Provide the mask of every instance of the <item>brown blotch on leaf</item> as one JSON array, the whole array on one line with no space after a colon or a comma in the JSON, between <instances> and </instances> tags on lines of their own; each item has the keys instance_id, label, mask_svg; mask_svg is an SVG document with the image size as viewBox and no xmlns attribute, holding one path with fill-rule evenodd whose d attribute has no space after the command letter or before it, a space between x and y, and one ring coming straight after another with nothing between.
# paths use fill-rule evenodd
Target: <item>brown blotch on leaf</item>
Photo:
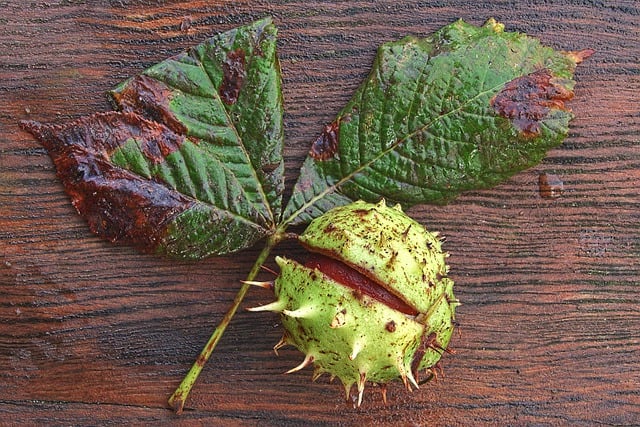
<instances>
[{"instance_id":1,"label":"brown blotch on leaf","mask_svg":"<svg viewBox=\"0 0 640 427\"><path fill-rule=\"evenodd\" d=\"M558 175L546 173L541 173L538 180L539 186L539 193L542 198L557 198L561 196L564 190L563 182Z\"/></svg>"},{"instance_id":2,"label":"brown blotch on leaf","mask_svg":"<svg viewBox=\"0 0 640 427\"><path fill-rule=\"evenodd\" d=\"M95 114L61 125L48 125L30 121L21 122L22 128L32 133L47 150L55 162L58 156L80 153L86 156L102 157L109 162L111 154L132 139L136 140L145 156L152 163L161 163L169 155L178 150L185 140L183 136L176 133L159 122L151 121L136 113L128 112L108 112Z\"/></svg>"},{"instance_id":3,"label":"brown blotch on leaf","mask_svg":"<svg viewBox=\"0 0 640 427\"><path fill-rule=\"evenodd\" d=\"M541 134L541 127L540 123L549 113L551 109L566 110L564 102L573 98L573 92L555 83L551 72L547 69L541 69L532 73L512 80L506 84L502 90L491 99L490 104L496 113L503 117L511 120L513 124L523 135L533 137Z\"/></svg>"},{"instance_id":4,"label":"brown blotch on leaf","mask_svg":"<svg viewBox=\"0 0 640 427\"><path fill-rule=\"evenodd\" d=\"M337 152L339 139L339 121L335 121L330 124L326 125L321 135L313 143L309 152L309 155L316 160L326 160L332 158L335 154Z\"/></svg>"},{"instance_id":5,"label":"brown blotch on leaf","mask_svg":"<svg viewBox=\"0 0 640 427\"><path fill-rule=\"evenodd\" d=\"M135 114L111 112L97 114L62 125L45 125L34 122L22 122L20 126L34 135L48 151L56 167L58 175L78 212L86 219L93 232L110 241L135 245L146 251L153 251L161 241L168 225L176 216L192 206L192 201L155 180L150 180L111 163L110 153L132 138L140 142L143 153L153 161L160 159L165 153L176 149L182 139L160 124L150 122Z\"/></svg>"},{"instance_id":6,"label":"brown blotch on leaf","mask_svg":"<svg viewBox=\"0 0 640 427\"><path fill-rule=\"evenodd\" d=\"M219 94L223 102L228 105L234 104L237 102L246 74L245 64L246 66L245 52L241 49L236 49L236 50L228 52L226 61L222 63L223 75L223 79L219 89Z\"/></svg>"},{"instance_id":7,"label":"brown blotch on leaf","mask_svg":"<svg viewBox=\"0 0 640 427\"><path fill-rule=\"evenodd\" d=\"M172 95L172 91L166 84L146 75L138 75L130 80L125 89L120 92L116 92L112 93L112 97L121 111L138 113L151 120L164 124L176 133L185 134L187 131L186 127L175 117L169 106Z\"/></svg>"}]
</instances>

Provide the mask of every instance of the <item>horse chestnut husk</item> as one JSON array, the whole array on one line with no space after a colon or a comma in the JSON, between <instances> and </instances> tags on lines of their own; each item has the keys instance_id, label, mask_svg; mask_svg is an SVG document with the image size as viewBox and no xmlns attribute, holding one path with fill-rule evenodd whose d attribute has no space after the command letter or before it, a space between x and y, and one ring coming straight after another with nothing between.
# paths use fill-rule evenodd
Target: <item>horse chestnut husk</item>
<instances>
[{"instance_id":1,"label":"horse chestnut husk","mask_svg":"<svg viewBox=\"0 0 640 427\"><path fill-rule=\"evenodd\" d=\"M441 240L403 212L400 206L387 207L384 200L376 204L359 201L333 209L313 221L297 239L310 253L305 263L282 257L275 258L281 270L273 284L276 301L253 309L279 312L285 332L276 349L289 343L305 354L303 362L288 372L293 372L314 364L314 379L325 373L342 381L348 398L355 383L358 392L353 401L360 406L366 382L380 385L386 392L386 383L397 378L401 379L408 389L418 388L422 371L431 377L437 364L448 345L454 328L454 311L459 303L453 293L453 281L447 277L446 253L441 250Z\"/></svg>"}]
</instances>

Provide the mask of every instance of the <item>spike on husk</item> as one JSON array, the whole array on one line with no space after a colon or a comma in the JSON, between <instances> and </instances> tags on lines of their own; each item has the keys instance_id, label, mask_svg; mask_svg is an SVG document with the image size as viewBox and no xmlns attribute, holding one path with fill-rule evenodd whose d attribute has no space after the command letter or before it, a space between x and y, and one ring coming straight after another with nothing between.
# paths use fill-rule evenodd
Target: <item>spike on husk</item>
<instances>
[{"instance_id":1,"label":"spike on husk","mask_svg":"<svg viewBox=\"0 0 640 427\"><path fill-rule=\"evenodd\" d=\"M309 317L313 315L315 310L314 306L309 305L307 306L300 307L294 310L283 310L282 313L287 316L295 318L304 318Z\"/></svg>"},{"instance_id":2,"label":"spike on husk","mask_svg":"<svg viewBox=\"0 0 640 427\"><path fill-rule=\"evenodd\" d=\"M278 354L278 350L283 347L290 344L286 333L285 333L278 342L274 345L273 350L274 351L277 356Z\"/></svg>"},{"instance_id":3,"label":"spike on husk","mask_svg":"<svg viewBox=\"0 0 640 427\"><path fill-rule=\"evenodd\" d=\"M362 403L363 396L366 382L366 373L364 372L360 372L359 380L358 381L357 386L358 390L358 394L357 407L359 407Z\"/></svg>"},{"instance_id":4,"label":"spike on husk","mask_svg":"<svg viewBox=\"0 0 640 427\"><path fill-rule=\"evenodd\" d=\"M312 364L314 360L314 359L313 355L309 354L307 354L304 359L300 364L286 372L288 374L299 371Z\"/></svg>"},{"instance_id":5,"label":"spike on husk","mask_svg":"<svg viewBox=\"0 0 640 427\"><path fill-rule=\"evenodd\" d=\"M273 281L241 281L241 283L263 288L272 290L273 288Z\"/></svg>"},{"instance_id":6,"label":"spike on husk","mask_svg":"<svg viewBox=\"0 0 640 427\"><path fill-rule=\"evenodd\" d=\"M280 300L276 300L271 303L261 306L247 308L248 311L257 312L264 311L281 312L285 309L286 305L285 301Z\"/></svg>"},{"instance_id":7,"label":"spike on husk","mask_svg":"<svg viewBox=\"0 0 640 427\"><path fill-rule=\"evenodd\" d=\"M353 345L351 353L349 354L349 358L350 360L354 360L360 352L362 349L363 345L362 341L358 340L356 340Z\"/></svg>"}]
</instances>

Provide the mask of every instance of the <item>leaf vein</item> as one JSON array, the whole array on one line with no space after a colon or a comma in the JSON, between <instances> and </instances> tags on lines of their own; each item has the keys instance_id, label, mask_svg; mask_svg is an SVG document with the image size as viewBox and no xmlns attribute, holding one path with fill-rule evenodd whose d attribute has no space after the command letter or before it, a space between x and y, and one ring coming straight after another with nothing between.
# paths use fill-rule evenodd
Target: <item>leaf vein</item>
<instances>
[{"instance_id":1,"label":"leaf vein","mask_svg":"<svg viewBox=\"0 0 640 427\"><path fill-rule=\"evenodd\" d=\"M351 172L343 177L334 184L328 186L309 200L296 210L287 218L283 222L284 227L290 223L299 215L312 205L347 182L351 181L356 174L363 171L372 164L392 151L398 146L408 139L413 137L421 132L425 131L435 124L436 122L461 111L465 108L470 105L476 100L493 92L502 87L504 83L501 82L493 87L481 92L470 98L464 103L457 108L445 114L438 116L425 125L402 138L398 140L392 145L385 150L381 151L378 155L362 164Z\"/></svg>"},{"instance_id":2,"label":"leaf vein","mask_svg":"<svg viewBox=\"0 0 640 427\"><path fill-rule=\"evenodd\" d=\"M255 166L251 160L244 142L234 122L229 113L228 109L224 107L225 116L229 127L236 136L238 143L238 147L241 151L251 171L251 175L257 184L256 186L259 190L258 194L262 200L263 204L252 202L250 202L258 212L261 207L266 207L268 215L266 226L273 226L274 218L271 207L263 187L262 183L259 179ZM195 59L205 74L209 79L212 85L215 87L215 81L209 70L204 66L203 59L198 51L193 53L197 55ZM222 105L224 105L220 97L219 93L215 92L211 95L213 99Z\"/></svg>"}]
</instances>

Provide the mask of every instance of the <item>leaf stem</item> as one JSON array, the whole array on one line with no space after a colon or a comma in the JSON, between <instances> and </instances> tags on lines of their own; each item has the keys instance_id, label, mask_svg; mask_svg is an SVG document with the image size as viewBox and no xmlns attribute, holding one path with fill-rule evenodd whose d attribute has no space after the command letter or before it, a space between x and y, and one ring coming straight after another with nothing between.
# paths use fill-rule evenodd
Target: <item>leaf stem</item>
<instances>
[{"instance_id":1,"label":"leaf stem","mask_svg":"<svg viewBox=\"0 0 640 427\"><path fill-rule=\"evenodd\" d=\"M236 295L230 307L214 331L189 371L184 378L178 387L170 397L168 401L169 406L179 415L183 410L184 405L191 390L204 366L211 356L215 348L243 300L251 286L249 283L243 283ZM249 273L245 282L254 280L273 248L282 240L290 236L282 229L278 229L274 234L269 237L264 247L258 256L252 268Z\"/></svg>"}]
</instances>

